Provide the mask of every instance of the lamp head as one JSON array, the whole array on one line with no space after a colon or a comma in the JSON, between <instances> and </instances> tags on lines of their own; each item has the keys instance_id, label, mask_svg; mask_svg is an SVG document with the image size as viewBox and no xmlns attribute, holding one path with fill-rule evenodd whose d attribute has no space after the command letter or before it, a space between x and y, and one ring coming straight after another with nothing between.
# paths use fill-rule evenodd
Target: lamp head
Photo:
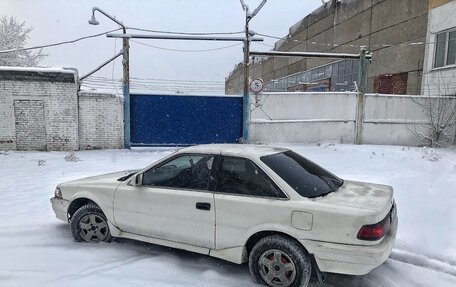
<instances>
[{"instance_id":1,"label":"lamp head","mask_svg":"<svg viewBox=\"0 0 456 287\"><path fill-rule=\"evenodd\" d=\"M91 18L88 22L89 24L94 25L99 25L99 23L96 19L94 13Z\"/></svg>"}]
</instances>

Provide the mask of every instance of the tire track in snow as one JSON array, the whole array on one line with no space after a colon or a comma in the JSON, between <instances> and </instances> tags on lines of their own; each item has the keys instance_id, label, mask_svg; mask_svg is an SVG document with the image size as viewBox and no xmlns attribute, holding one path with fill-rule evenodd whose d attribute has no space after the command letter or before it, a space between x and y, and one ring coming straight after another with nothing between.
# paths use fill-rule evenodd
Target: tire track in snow
<instances>
[{"instance_id":1,"label":"tire track in snow","mask_svg":"<svg viewBox=\"0 0 456 287\"><path fill-rule=\"evenodd\" d=\"M393 249L393 250L389 258L390 259L402 262L408 264L433 270L438 272L442 272L451 275L456 276L456 266L452 262L431 258L424 255L418 254L403 250L399 249Z\"/></svg>"},{"instance_id":2,"label":"tire track in snow","mask_svg":"<svg viewBox=\"0 0 456 287\"><path fill-rule=\"evenodd\" d=\"M107 263L103 263L86 268L77 274L72 274L60 277L56 279L60 281L64 279L79 279L82 277L86 277L94 274L100 272L109 271L121 266L125 265L125 264L134 262L140 260L144 258L151 257L148 255L138 255L134 256L112 262Z\"/></svg>"}]
</instances>

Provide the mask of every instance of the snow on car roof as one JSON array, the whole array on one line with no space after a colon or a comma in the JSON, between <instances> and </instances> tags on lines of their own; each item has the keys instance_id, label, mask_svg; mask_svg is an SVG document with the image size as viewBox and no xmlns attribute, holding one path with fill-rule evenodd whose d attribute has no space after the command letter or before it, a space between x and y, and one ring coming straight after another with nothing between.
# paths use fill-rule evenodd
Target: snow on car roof
<instances>
[{"instance_id":1,"label":"snow on car roof","mask_svg":"<svg viewBox=\"0 0 456 287\"><path fill-rule=\"evenodd\" d=\"M290 149L274 147L263 145L237 144L206 144L204 145L198 145L185 148L179 151L182 153L190 152L191 153L208 153L213 154L234 155L250 155L261 156L283 152Z\"/></svg>"}]
</instances>

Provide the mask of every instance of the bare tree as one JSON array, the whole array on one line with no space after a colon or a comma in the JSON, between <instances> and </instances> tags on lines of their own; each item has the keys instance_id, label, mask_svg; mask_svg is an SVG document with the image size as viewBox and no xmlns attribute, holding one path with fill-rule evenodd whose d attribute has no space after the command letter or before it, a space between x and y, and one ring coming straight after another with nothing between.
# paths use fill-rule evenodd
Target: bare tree
<instances>
[{"instance_id":1,"label":"bare tree","mask_svg":"<svg viewBox=\"0 0 456 287\"><path fill-rule=\"evenodd\" d=\"M418 132L416 128L412 131L415 135L422 139L427 146L436 147L448 145L452 143L456 145L456 93L447 87L444 80L439 77L437 83L433 80L427 92L426 90L426 96L418 98L411 98L415 103L421 107L426 114L429 123L425 128L425 132Z\"/></svg>"},{"instance_id":2,"label":"bare tree","mask_svg":"<svg viewBox=\"0 0 456 287\"><path fill-rule=\"evenodd\" d=\"M3 16L0 20L0 51L24 48L29 37L29 35L33 28L25 26L25 22L20 23L15 18ZM47 55L42 54L41 50L34 52L22 50L23 51L17 51L5 53L0 53L0 66L37 66L42 59Z\"/></svg>"}]
</instances>

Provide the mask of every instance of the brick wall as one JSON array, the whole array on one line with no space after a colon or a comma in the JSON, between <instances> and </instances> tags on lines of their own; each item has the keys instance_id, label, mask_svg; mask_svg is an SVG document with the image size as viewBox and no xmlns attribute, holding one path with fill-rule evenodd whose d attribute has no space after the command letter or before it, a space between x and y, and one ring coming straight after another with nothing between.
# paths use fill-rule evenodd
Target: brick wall
<instances>
[{"instance_id":1,"label":"brick wall","mask_svg":"<svg viewBox=\"0 0 456 287\"><path fill-rule=\"evenodd\" d=\"M98 94L94 93L80 92L79 95L79 143L80 149L108 149L106 148L116 149L123 148L124 144L123 129L123 100L116 96L108 94Z\"/></svg>"},{"instance_id":2,"label":"brick wall","mask_svg":"<svg viewBox=\"0 0 456 287\"><path fill-rule=\"evenodd\" d=\"M79 149L78 135L77 85L75 79L75 71L59 69L0 67L0 149L13 149L26 150L30 149L61 150L75 150ZM40 144L44 141L44 147Z\"/></svg>"},{"instance_id":3,"label":"brick wall","mask_svg":"<svg viewBox=\"0 0 456 287\"><path fill-rule=\"evenodd\" d=\"M17 149L22 150L32 149L35 150L46 150L46 125L44 113L44 101L40 100L14 100L14 113L16 128L16 145Z\"/></svg>"},{"instance_id":4,"label":"brick wall","mask_svg":"<svg viewBox=\"0 0 456 287\"><path fill-rule=\"evenodd\" d=\"M0 150L69 150L90 149L123 148L123 99L110 94L82 92L78 95L77 70L42 68L32 68L0 67Z\"/></svg>"}]
</instances>

